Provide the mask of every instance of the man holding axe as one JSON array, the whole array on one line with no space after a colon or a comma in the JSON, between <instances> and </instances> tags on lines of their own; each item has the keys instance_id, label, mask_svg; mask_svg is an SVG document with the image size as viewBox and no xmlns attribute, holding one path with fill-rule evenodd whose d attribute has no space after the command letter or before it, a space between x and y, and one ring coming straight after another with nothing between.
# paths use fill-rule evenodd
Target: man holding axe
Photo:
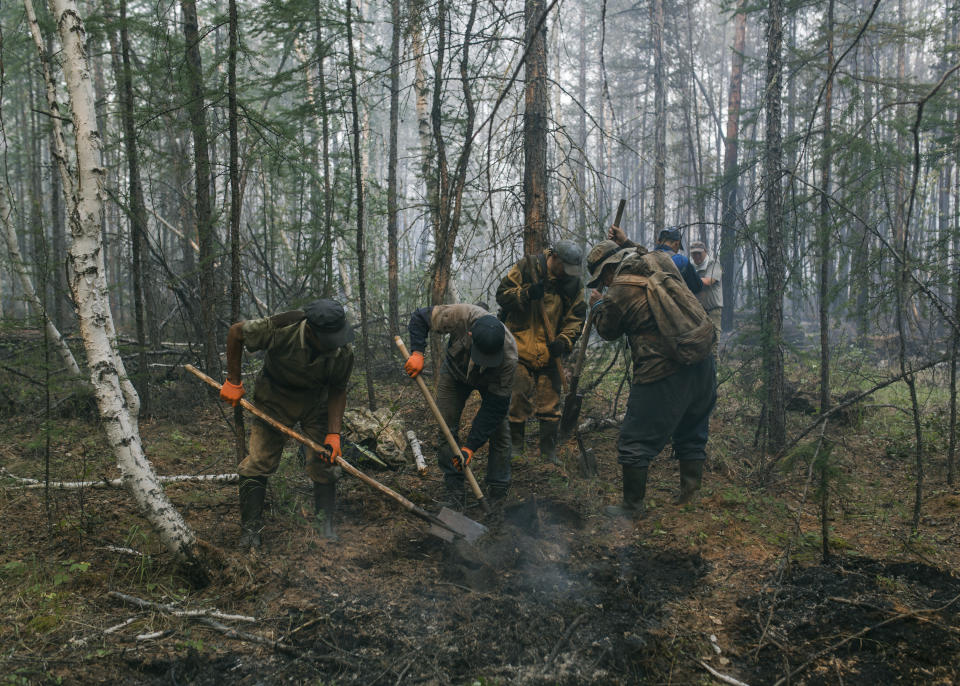
<instances>
[{"instance_id":1,"label":"man holding axe","mask_svg":"<svg viewBox=\"0 0 960 686\"><path fill-rule=\"evenodd\" d=\"M451 334L439 374L436 403L445 423L456 439L463 409L473 390L479 391L482 401L465 441L458 441L461 454L455 454L441 431L438 438L438 463L443 473L446 501L452 509L462 509L464 501L464 466L469 465L475 451L490 440L486 485L491 500L499 500L506 496L510 481L510 437L506 419L518 361L517 345L512 335L497 318L478 306L467 304L454 304L419 308L411 316L409 327L411 353L405 363L405 370L412 379L422 372L429 331Z\"/></svg>"},{"instance_id":2,"label":"man holding axe","mask_svg":"<svg viewBox=\"0 0 960 686\"><path fill-rule=\"evenodd\" d=\"M562 240L541 253L528 255L513 266L502 280L496 294L505 324L517 341L519 362L509 413L511 440L515 454L522 451L526 421L532 416L539 418L539 445L541 459L557 464L557 450L563 381L562 357L570 353L582 330L586 309L580 277L582 252L578 245L568 240Z\"/></svg>"},{"instance_id":3,"label":"man holding axe","mask_svg":"<svg viewBox=\"0 0 960 686\"><path fill-rule=\"evenodd\" d=\"M307 448L306 470L314 485L315 512L322 517L322 535L330 539L336 539L333 523L337 482L341 469L334 463L341 453L340 440L341 423L346 403L346 391L354 362L354 355L349 343L355 338L342 305L334 300L315 300L304 308L264 318L237 322L229 330L226 349L227 377L219 396L236 407L245 392L241 376L242 351L266 351L263 368L256 379L254 397L256 406L290 428L299 422L304 435L330 449L328 456ZM239 548L259 547L261 543L262 515L268 477L277 469L286 438L284 434L261 419L255 418L252 425L248 453L238 466L242 533Z\"/></svg>"}]
</instances>

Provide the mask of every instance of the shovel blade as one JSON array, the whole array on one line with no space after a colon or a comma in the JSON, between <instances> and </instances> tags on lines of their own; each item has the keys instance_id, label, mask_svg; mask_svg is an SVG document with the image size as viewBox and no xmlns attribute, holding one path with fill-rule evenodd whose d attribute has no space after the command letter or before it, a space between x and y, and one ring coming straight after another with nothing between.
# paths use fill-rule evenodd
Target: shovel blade
<instances>
[{"instance_id":1,"label":"shovel blade","mask_svg":"<svg viewBox=\"0 0 960 686\"><path fill-rule=\"evenodd\" d=\"M461 513L457 512L446 507L442 507L437 515L437 519L441 521L445 526L471 543L475 541L487 532L487 527L467 517ZM439 532L442 531L449 536L450 532L437 525L432 525L430 531L447 540L452 540L452 537L449 539Z\"/></svg>"}]
</instances>

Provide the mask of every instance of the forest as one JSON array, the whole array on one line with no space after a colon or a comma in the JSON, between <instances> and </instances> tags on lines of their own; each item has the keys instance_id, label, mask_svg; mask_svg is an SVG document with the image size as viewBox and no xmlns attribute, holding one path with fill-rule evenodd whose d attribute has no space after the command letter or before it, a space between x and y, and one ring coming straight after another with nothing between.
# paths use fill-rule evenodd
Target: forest
<instances>
[{"instance_id":1,"label":"forest","mask_svg":"<svg viewBox=\"0 0 960 686\"><path fill-rule=\"evenodd\" d=\"M258 1L25 0L0 4L0 514L4 532L0 571L0 683L243 684L791 684L960 683L960 488L957 477L960 328L960 2L920 0L316 0ZM582 269L581 297L592 302L590 252L615 227L649 250L674 229L692 266L698 249L717 270L716 394L699 493L677 503L678 446L668 446L650 463L642 518L605 517L604 508L629 498L617 451L637 383L628 338L605 341L588 325L553 362L573 424L545 460L543 415L512 439L509 489L491 504L468 491L459 524L445 525L443 450L452 450L430 406L447 375L442 331L429 335L422 374L413 382L394 338L412 346L419 309L466 303L503 318L502 282L524 258L576 248ZM261 546L240 546L246 458L256 420L203 383L229 385L232 326L303 308L321 299L342 303L353 343L342 428L344 476L332 485L337 515L320 516L311 456L290 439L265 488ZM269 358L248 351L236 379L252 402ZM494 438L470 463L482 487L494 481ZM456 433L480 425L488 394L471 395Z\"/></svg>"}]
</instances>

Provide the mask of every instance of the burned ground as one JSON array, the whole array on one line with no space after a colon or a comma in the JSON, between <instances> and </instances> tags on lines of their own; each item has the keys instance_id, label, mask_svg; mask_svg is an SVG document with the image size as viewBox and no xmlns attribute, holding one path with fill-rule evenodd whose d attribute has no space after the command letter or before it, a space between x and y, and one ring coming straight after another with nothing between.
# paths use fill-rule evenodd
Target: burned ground
<instances>
[{"instance_id":1,"label":"burned ground","mask_svg":"<svg viewBox=\"0 0 960 686\"><path fill-rule=\"evenodd\" d=\"M635 525L602 517L600 510L619 495L614 428L588 436L601 468L597 479L579 477L575 441L562 447L562 466L546 465L531 455L514 463L514 485L506 502L487 517L474 505L466 513L490 529L475 545L443 543L391 502L353 479L340 482L339 543L324 542L314 527L309 486L291 446L270 486L264 550L252 556L231 548L238 533L235 484L170 484L167 493L207 545L222 552L224 563L205 588L191 588L122 491L94 488L72 491L24 490L8 479L0 490L5 545L0 570L4 683L313 684L566 684L714 683L704 665L752 684L771 684L792 673L789 683L955 683L960 669L960 583L957 578L960 495L943 485L942 456L933 453L921 536L908 535L912 487L908 455L894 437L898 413L877 410L837 439L836 508L830 526L835 562L820 565L817 511L807 495L803 463L757 481L751 408L726 397L716 413L703 497L695 506L675 507L676 467L664 454L652 466L647 518ZM223 473L234 470L231 438L221 407L177 377L157 394L177 399L169 414L141 422L144 443L160 474ZM82 416L47 423L18 409L5 423L0 464L17 476L42 478L48 437L52 479L117 477L96 423ZM212 608L256 620L222 622L274 645L225 635L194 619L129 607L107 594L112 590L185 609ZM367 463L359 466L432 512L441 483L434 466L426 478L409 468L391 472ZM429 457L436 453L435 432L412 390L400 381L391 397L408 426L415 428ZM598 417L612 410L594 399L584 411ZM474 461L482 483L485 458Z\"/></svg>"}]
</instances>

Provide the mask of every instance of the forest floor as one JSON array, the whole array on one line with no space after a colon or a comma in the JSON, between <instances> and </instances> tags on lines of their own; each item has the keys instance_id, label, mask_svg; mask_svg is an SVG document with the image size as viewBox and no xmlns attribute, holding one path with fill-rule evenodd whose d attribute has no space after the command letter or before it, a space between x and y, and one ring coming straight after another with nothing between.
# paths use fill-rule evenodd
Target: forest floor
<instances>
[{"instance_id":1,"label":"forest floor","mask_svg":"<svg viewBox=\"0 0 960 686\"><path fill-rule=\"evenodd\" d=\"M592 431L585 437L599 462L599 478L581 477L575 441L562 446L562 466L545 465L535 455L536 428L530 424L526 458L514 461L514 481L508 500L486 517L476 505L466 512L490 531L473 545L443 543L395 504L348 476L339 485L338 543L322 540L313 521L310 485L291 446L270 485L263 551L243 554L232 547L239 532L235 484L168 484L167 493L201 539L222 553L224 563L205 588L191 588L122 490L102 488L59 491L27 490L5 477L0 488L3 553L0 566L0 683L241 684L720 684L710 669L749 684L960 684L960 491L945 484L943 440L929 442L920 533L910 536L915 483L909 418L897 407L903 396L874 400L859 416L818 431L763 481L754 440L759 413L741 384L725 382L712 424L710 457L700 501L682 508L672 504L678 482L676 465L665 452L652 466L647 517L635 525L603 517L601 507L620 498L615 427ZM82 403L71 416L44 422L44 410L13 397L32 384L9 374L0 376L5 417L0 427L0 465L15 476L43 479L48 457L51 480L119 477L100 428ZM146 451L161 475L233 472L233 441L222 409L192 378L179 373L156 389L155 403L166 410L140 424ZM378 387L420 437L429 460L436 452L436 433L420 397L398 376ZM435 464L423 478L412 467L391 471L360 464L374 476L432 512L442 485ZM219 621L266 642L220 633L198 618L132 607L108 594L111 590L185 610L212 609L255 619ZM808 475L812 456L831 455L830 563L822 564L818 497ZM941 392L928 378L926 413L942 421ZM583 417L610 415L609 398L590 397ZM791 435L814 420L809 415L791 413ZM486 450L473 462L482 484ZM365 386L357 382L349 397L358 404Z\"/></svg>"}]
</instances>

